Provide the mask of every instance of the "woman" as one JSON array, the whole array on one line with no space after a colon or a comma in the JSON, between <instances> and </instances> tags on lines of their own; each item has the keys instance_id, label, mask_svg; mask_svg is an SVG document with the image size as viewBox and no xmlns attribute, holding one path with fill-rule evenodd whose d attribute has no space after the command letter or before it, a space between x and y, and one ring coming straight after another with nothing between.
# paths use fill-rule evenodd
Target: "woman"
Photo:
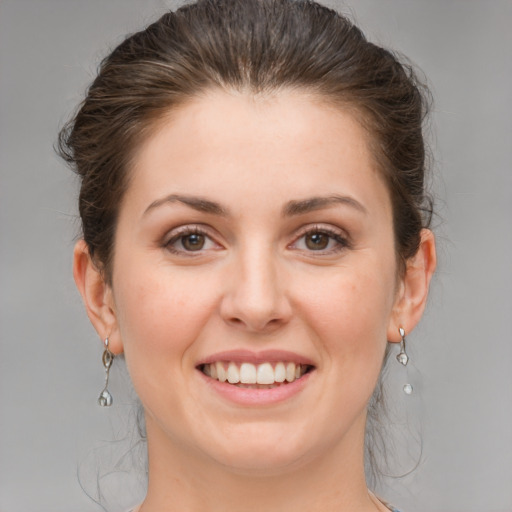
<instances>
[{"instance_id":1,"label":"woman","mask_svg":"<svg viewBox=\"0 0 512 512\"><path fill-rule=\"evenodd\" d=\"M413 73L390 53L366 41L360 31L347 20L319 4L279 0L204 0L166 15L145 30L130 37L106 58L77 115L61 136L61 151L82 178L80 197L83 236L74 249L74 275L90 319L105 345L103 363L108 373L112 358L124 352L129 372L144 409L148 444L149 479L147 497L137 511L383 511L392 509L368 491L364 470L366 412L390 343L400 343L400 362L406 365L405 337L421 319L436 258L434 238L428 227L429 205L424 189L425 154L421 128L426 105ZM109 406L111 398L107 385L99 400Z\"/></svg>"}]
</instances>

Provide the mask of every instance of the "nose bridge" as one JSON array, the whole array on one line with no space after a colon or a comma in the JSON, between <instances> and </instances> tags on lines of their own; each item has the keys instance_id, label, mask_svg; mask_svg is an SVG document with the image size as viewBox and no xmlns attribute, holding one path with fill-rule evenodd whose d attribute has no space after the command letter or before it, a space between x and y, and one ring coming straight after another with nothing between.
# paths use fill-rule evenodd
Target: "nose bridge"
<instances>
[{"instance_id":1,"label":"nose bridge","mask_svg":"<svg viewBox=\"0 0 512 512\"><path fill-rule=\"evenodd\" d=\"M259 331L272 329L286 322L289 318L290 308L283 285L283 274L279 271L280 263L272 245L252 240L239 249L234 259L229 282L223 302L223 314L226 321L242 325L250 331Z\"/></svg>"}]
</instances>

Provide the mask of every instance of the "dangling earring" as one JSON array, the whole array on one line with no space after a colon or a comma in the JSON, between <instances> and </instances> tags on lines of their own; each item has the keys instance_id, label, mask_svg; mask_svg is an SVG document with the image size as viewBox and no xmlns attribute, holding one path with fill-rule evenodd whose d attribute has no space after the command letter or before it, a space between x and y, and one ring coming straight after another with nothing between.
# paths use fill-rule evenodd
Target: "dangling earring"
<instances>
[{"instance_id":1,"label":"dangling earring","mask_svg":"<svg viewBox=\"0 0 512 512\"><path fill-rule=\"evenodd\" d=\"M397 354L396 358L398 362L404 366L408 365L409 358L406 352L405 330L400 326L399 331L401 337L400 346L400 350L399 354ZM413 388L410 383L406 383L403 387L404 392L409 395L413 393Z\"/></svg>"},{"instance_id":2,"label":"dangling earring","mask_svg":"<svg viewBox=\"0 0 512 512\"><path fill-rule=\"evenodd\" d=\"M108 336L104 342L105 349L102 356L102 362L106 372L105 385L98 399L98 405L105 407L111 406L113 400L112 396L108 390L109 372L114 358L114 354L108 349L109 341Z\"/></svg>"}]
</instances>

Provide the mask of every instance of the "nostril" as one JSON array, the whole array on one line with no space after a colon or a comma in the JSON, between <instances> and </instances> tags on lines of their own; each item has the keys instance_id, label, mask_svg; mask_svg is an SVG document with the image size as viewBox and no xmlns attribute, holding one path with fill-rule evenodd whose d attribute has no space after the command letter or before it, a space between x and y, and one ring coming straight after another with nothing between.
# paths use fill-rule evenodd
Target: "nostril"
<instances>
[{"instance_id":1,"label":"nostril","mask_svg":"<svg viewBox=\"0 0 512 512\"><path fill-rule=\"evenodd\" d=\"M246 329L253 332L263 332L269 329L274 330L288 321L292 313L292 309L285 292L280 285L274 274L274 260L267 261L267 255L255 254L250 252L250 260L242 262L233 273L232 279L226 281L226 287L223 291L220 306L220 313L225 322L234 327Z\"/></svg>"},{"instance_id":2,"label":"nostril","mask_svg":"<svg viewBox=\"0 0 512 512\"><path fill-rule=\"evenodd\" d=\"M263 333L265 332L274 331L284 324L283 320L279 318L264 319L250 318L245 319L237 317L233 317L228 319L228 323L234 327L241 328L253 332L259 332Z\"/></svg>"}]
</instances>

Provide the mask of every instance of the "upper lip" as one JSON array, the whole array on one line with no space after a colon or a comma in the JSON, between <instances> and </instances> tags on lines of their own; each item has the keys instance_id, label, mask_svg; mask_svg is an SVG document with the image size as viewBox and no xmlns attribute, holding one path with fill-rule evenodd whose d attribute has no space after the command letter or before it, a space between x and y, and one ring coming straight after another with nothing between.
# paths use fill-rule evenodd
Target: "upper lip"
<instances>
[{"instance_id":1,"label":"upper lip","mask_svg":"<svg viewBox=\"0 0 512 512\"><path fill-rule=\"evenodd\" d=\"M198 361L197 366L214 363L220 361L226 361L238 363L242 363L246 362L254 364L261 364L267 362L292 362L296 364L315 366L312 360L304 356L290 351L270 349L256 352L244 349L233 350L218 352L210 355Z\"/></svg>"}]
</instances>

